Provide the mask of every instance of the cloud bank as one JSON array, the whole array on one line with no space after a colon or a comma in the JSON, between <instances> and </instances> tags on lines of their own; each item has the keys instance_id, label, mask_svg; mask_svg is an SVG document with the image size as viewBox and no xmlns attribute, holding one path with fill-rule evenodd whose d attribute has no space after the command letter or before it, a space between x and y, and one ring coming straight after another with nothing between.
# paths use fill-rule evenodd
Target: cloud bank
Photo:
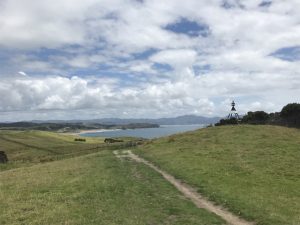
<instances>
[{"instance_id":1,"label":"cloud bank","mask_svg":"<svg viewBox=\"0 0 300 225\"><path fill-rule=\"evenodd\" d=\"M230 108L227 104L234 98L237 102L237 108L243 113L252 110L278 111L288 102L299 102L300 90L300 50L300 3L296 0L285 1L275 0L266 2L258 0L217 0L209 1L189 0L184 2L177 0L164 1L152 0L137 1L133 0L94 0L80 1L62 0L54 4L51 0L42 1L32 0L3 0L0 5L0 120L61 119L109 117L155 117L194 114L209 116L224 116Z\"/></svg>"}]
</instances>

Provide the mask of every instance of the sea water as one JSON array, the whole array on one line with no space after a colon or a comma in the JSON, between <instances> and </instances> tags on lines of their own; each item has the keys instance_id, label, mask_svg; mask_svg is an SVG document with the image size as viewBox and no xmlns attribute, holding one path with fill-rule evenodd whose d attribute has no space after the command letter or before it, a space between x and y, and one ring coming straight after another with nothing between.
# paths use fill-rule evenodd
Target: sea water
<instances>
[{"instance_id":1,"label":"sea water","mask_svg":"<svg viewBox=\"0 0 300 225\"><path fill-rule=\"evenodd\" d=\"M80 135L80 136L91 137L137 137L150 139L155 138L172 135L173 134L199 129L204 127L206 126L202 124L199 124L195 125L161 125L160 127L156 128L141 128L137 129L115 130L108 130L96 132L85 133Z\"/></svg>"}]
</instances>

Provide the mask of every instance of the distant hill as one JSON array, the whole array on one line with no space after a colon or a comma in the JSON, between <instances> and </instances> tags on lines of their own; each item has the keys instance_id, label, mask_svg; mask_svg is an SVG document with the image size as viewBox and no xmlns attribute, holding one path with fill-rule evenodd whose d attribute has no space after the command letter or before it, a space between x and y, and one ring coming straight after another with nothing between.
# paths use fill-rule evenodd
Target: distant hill
<instances>
[{"instance_id":1,"label":"distant hill","mask_svg":"<svg viewBox=\"0 0 300 225\"><path fill-rule=\"evenodd\" d=\"M159 125L181 125L204 124L213 124L217 123L221 119L218 117L212 117L212 118L200 116L192 115L186 115L172 118L146 119L131 119L109 118L98 119L88 120L53 120L41 121L43 120L26 121L7 123L0 123L0 129L25 130L39 130L50 131L71 132L79 130L102 129L125 129L146 128L159 127Z\"/></svg>"},{"instance_id":2,"label":"distant hill","mask_svg":"<svg viewBox=\"0 0 300 225\"><path fill-rule=\"evenodd\" d=\"M221 118L219 117L208 117L192 115L183 115L185 116L181 116L170 118L148 119L131 119L109 118L98 119L88 120L75 120L65 121L61 120L41 121L34 121L32 122L38 123L42 123L46 122L51 123L83 123L87 124L91 123L104 124L111 124L109 125L116 124L120 125L129 124L137 124L141 123L146 124L172 125L181 125L202 124L213 124L218 122Z\"/></svg>"},{"instance_id":3,"label":"distant hill","mask_svg":"<svg viewBox=\"0 0 300 225\"><path fill-rule=\"evenodd\" d=\"M36 130L49 131L70 132L74 132L80 130L103 129L127 129L146 128L150 128L159 127L159 125L158 124L146 123L139 123L117 124L103 124L91 122L69 122L63 121L57 122L51 121L43 122L39 121L37 122L24 122L4 123L0 123L0 130Z\"/></svg>"}]
</instances>

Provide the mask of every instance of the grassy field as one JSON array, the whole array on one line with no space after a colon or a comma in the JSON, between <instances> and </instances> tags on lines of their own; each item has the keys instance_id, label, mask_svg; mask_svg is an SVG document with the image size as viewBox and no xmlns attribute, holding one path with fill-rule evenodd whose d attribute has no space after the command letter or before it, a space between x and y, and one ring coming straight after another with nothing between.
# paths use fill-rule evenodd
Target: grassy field
<instances>
[{"instance_id":1,"label":"grassy field","mask_svg":"<svg viewBox=\"0 0 300 225\"><path fill-rule=\"evenodd\" d=\"M122 143L106 145L101 138L86 138L86 142L74 142L75 136L63 135L49 132L35 131L0 131L0 148L5 151L9 159L9 164L1 164L0 179L0 224L52 224L92 224L115 225L174 224L182 225L189 224L201 225L212 224L224 224L222 220L216 216L204 210L197 209L191 202L187 200L171 185L158 174L147 167L130 161L117 159L112 153L112 149L120 147Z\"/></svg>"},{"instance_id":2,"label":"grassy field","mask_svg":"<svg viewBox=\"0 0 300 225\"><path fill-rule=\"evenodd\" d=\"M237 214L258 224L273 225L300 225L300 130L273 126L248 126L227 126L208 128L151 141L134 152L151 161L176 177L198 188L199 192L204 194L210 199L228 208Z\"/></svg>"},{"instance_id":3,"label":"grassy field","mask_svg":"<svg viewBox=\"0 0 300 225\"><path fill-rule=\"evenodd\" d=\"M78 157L40 164L33 166L4 171L0 172L0 225L29 224L68 224L127 225L152 225L156 224L173 225L202 225L223 224L222 220L204 210L198 209L189 201L182 197L175 188L168 183L159 175L144 165L125 160L121 160L114 157L111 151L104 150L100 152Z\"/></svg>"},{"instance_id":4,"label":"grassy field","mask_svg":"<svg viewBox=\"0 0 300 225\"><path fill-rule=\"evenodd\" d=\"M204 210L199 210L158 174L146 166L131 161L116 159L109 148L118 146L104 144L102 138L86 138L86 142L75 142L73 136L37 131L0 131L0 149L6 152L10 162L0 166L0 224L103 224L107 225L164 224L200 224L207 225L224 223L220 219ZM152 140L132 151L151 161L174 176L197 188L199 192L238 215L260 225L300 225L300 130L271 126L244 126L232 126L214 127L158 139Z\"/></svg>"},{"instance_id":5,"label":"grassy field","mask_svg":"<svg viewBox=\"0 0 300 225\"><path fill-rule=\"evenodd\" d=\"M87 142L75 142L74 140L77 136L69 135L64 135L52 132L38 131L0 131L0 150L5 151L9 159L9 163L5 164L0 164L0 171L8 169L15 168L27 165L32 165L39 162L45 162L89 153L97 151L103 146L103 138L85 138Z\"/></svg>"}]
</instances>

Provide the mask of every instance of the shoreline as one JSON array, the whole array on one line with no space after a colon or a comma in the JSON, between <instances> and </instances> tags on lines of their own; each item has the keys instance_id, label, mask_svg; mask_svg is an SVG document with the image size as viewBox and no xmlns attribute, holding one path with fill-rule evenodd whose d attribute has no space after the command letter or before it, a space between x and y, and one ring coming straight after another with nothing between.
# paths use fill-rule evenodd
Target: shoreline
<instances>
[{"instance_id":1,"label":"shoreline","mask_svg":"<svg viewBox=\"0 0 300 225\"><path fill-rule=\"evenodd\" d=\"M69 135L79 136L84 135L85 137L87 136L83 134L98 133L107 132L120 131L124 129L96 129L80 130L63 133L60 134ZM190 127L194 127L203 128L206 126L202 124L189 124L187 125L160 125L159 129L160 128L164 128L173 127L173 128L185 126ZM150 129L153 127L148 127L150 128L144 128L126 129L127 130L133 130L146 129ZM186 130L189 131L190 129ZM192 128L191 130L193 130Z\"/></svg>"},{"instance_id":2,"label":"shoreline","mask_svg":"<svg viewBox=\"0 0 300 225\"><path fill-rule=\"evenodd\" d=\"M122 129L93 129L89 130L80 130L77 132L69 132L63 133L61 134L72 135L78 135L78 136L82 134L93 133L98 133L110 131L115 131L120 130Z\"/></svg>"}]
</instances>

